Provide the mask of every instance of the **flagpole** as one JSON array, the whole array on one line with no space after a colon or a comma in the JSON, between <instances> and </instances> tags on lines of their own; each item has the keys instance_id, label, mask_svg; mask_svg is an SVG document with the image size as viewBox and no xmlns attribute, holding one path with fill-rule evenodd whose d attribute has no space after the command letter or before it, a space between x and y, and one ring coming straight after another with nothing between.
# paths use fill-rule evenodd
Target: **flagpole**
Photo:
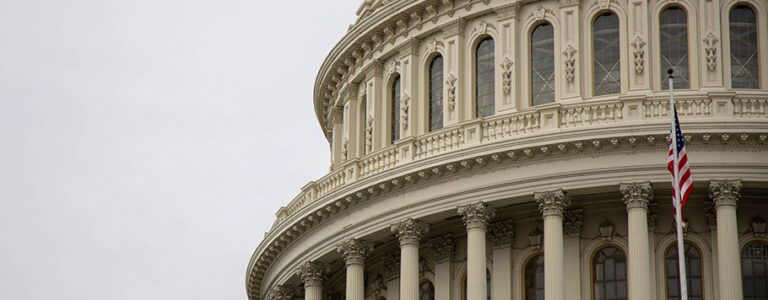
<instances>
[{"instance_id":1,"label":"flagpole","mask_svg":"<svg viewBox=\"0 0 768 300\"><path fill-rule=\"evenodd\" d=\"M673 70L671 67L667 72L669 75L670 108L669 113L671 117L671 126L670 137L673 147L673 181L674 193L673 202L676 212L675 216L676 218L677 243L678 253L680 289L681 300L687 300L687 278L685 265L684 240L683 236L682 213L681 197L679 181L678 161L679 163L676 132L676 112L673 93Z\"/></svg>"}]
</instances>

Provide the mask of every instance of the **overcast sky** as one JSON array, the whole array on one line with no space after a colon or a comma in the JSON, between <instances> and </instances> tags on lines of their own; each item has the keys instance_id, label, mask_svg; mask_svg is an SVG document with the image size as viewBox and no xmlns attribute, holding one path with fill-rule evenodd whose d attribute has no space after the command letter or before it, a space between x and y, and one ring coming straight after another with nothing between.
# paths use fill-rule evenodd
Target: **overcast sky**
<instances>
[{"instance_id":1,"label":"overcast sky","mask_svg":"<svg viewBox=\"0 0 768 300\"><path fill-rule=\"evenodd\" d=\"M307 1L223 0L0 0L0 299L245 299L245 272L249 258L275 219L274 213L293 198L303 185L326 174L329 162L328 147L314 115L312 103L313 82L324 57L346 31L361 0Z\"/></svg>"}]
</instances>

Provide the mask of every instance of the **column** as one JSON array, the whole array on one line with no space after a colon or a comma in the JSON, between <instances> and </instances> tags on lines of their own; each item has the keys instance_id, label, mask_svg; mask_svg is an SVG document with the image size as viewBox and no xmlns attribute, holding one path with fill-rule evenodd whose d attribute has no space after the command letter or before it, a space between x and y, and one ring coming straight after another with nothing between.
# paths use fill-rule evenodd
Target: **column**
<instances>
[{"instance_id":1,"label":"column","mask_svg":"<svg viewBox=\"0 0 768 300\"><path fill-rule=\"evenodd\" d=\"M650 274L651 270L650 266L648 228L647 224L648 218L648 205L653 196L653 191L649 182L620 184L619 189L623 196L623 201L627 208L628 218L628 292L629 300L644 300L651 297Z\"/></svg>"},{"instance_id":2,"label":"column","mask_svg":"<svg viewBox=\"0 0 768 300\"><path fill-rule=\"evenodd\" d=\"M433 250L435 263L435 280L434 284L435 290L435 299L452 299L451 296L452 287L451 280L452 268L451 259L453 255L455 247L455 241L451 234L446 234L433 239L430 241L432 250Z\"/></svg>"},{"instance_id":3,"label":"column","mask_svg":"<svg viewBox=\"0 0 768 300\"><path fill-rule=\"evenodd\" d=\"M421 239L428 231L428 226L422 221L411 218L408 218L390 226L392 233L397 236L400 242L401 255L400 278L400 300L419 300L419 246Z\"/></svg>"},{"instance_id":4,"label":"column","mask_svg":"<svg viewBox=\"0 0 768 300\"><path fill-rule=\"evenodd\" d=\"M337 250L345 262L346 270L346 300L364 300L364 259L373 248L369 245L367 241L356 239L349 239L337 246Z\"/></svg>"},{"instance_id":5,"label":"column","mask_svg":"<svg viewBox=\"0 0 768 300\"><path fill-rule=\"evenodd\" d=\"M489 226L488 233L489 237L493 242L493 259L494 267L491 276L491 299L498 300L512 300L512 251L511 246L515 236L515 226L509 221L495 222Z\"/></svg>"},{"instance_id":6,"label":"column","mask_svg":"<svg viewBox=\"0 0 768 300\"><path fill-rule=\"evenodd\" d=\"M293 300L296 293L294 287L286 284L276 285L269 293L269 300Z\"/></svg>"},{"instance_id":7,"label":"column","mask_svg":"<svg viewBox=\"0 0 768 300\"><path fill-rule=\"evenodd\" d=\"M477 202L458 207L458 212L462 217L467 229L467 238L468 242L467 249L467 300L487 300L486 263L486 229L488 222L492 219L495 214L493 209L489 207L483 202Z\"/></svg>"},{"instance_id":8,"label":"column","mask_svg":"<svg viewBox=\"0 0 768 300\"><path fill-rule=\"evenodd\" d=\"M545 282L545 300L564 300L565 293L564 284L564 279L562 268L564 264L563 235L563 210L570 205L570 200L562 189L557 190L534 193L534 198L538 205L543 217L544 229L544 260Z\"/></svg>"},{"instance_id":9,"label":"column","mask_svg":"<svg viewBox=\"0 0 768 300\"><path fill-rule=\"evenodd\" d=\"M711 180L709 187L710 198L713 200L715 206L717 222L719 286L720 299L742 299L742 285L740 263L740 255L738 238L736 209L739 198L742 185L741 180Z\"/></svg>"},{"instance_id":10,"label":"column","mask_svg":"<svg viewBox=\"0 0 768 300\"><path fill-rule=\"evenodd\" d=\"M301 267L297 273L304 285L305 291L305 300L322 300L322 285L328 273L328 269L323 263L310 261L301 266Z\"/></svg>"}]
</instances>

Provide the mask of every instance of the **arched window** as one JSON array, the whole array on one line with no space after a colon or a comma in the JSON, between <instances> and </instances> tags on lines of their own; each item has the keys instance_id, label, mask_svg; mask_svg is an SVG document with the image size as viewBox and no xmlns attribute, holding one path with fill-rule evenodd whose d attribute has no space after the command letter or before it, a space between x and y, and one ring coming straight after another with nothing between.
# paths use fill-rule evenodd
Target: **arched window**
<instances>
[{"instance_id":1,"label":"arched window","mask_svg":"<svg viewBox=\"0 0 768 300\"><path fill-rule=\"evenodd\" d=\"M494 61L494 40L490 38L486 38L479 43L476 49L475 63L476 63L475 77L476 87L475 85L476 113L476 117L484 117L493 115L495 111L494 104L494 82L495 78L494 74L495 70Z\"/></svg>"},{"instance_id":2,"label":"arched window","mask_svg":"<svg viewBox=\"0 0 768 300\"><path fill-rule=\"evenodd\" d=\"M419 290L419 300L435 300L435 289L433 284L429 280L425 280L420 283Z\"/></svg>"},{"instance_id":3,"label":"arched window","mask_svg":"<svg viewBox=\"0 0 768 300\"><path fill-rule=\"evenodd\" d=\"M548 23L544 23L537 26L533 31L531 35L531 97L532 105L536 105L553 102L555 97L554 90L554 33L553 26Z\"/></svg>"},{"instance_id":4,"label":"arched window","mask_svg":"<svg viewBox=\"0 0 768 300\"><path fill-rule=\"evenodd\" d=\"M598 250L593 257L592 266L593 299L598 300L627 300L626 256L620 249L614 246L609 246Z\"/></svg>"},{"instance_id":5,"label":"arched window","mask_svg":"<svg viewBox=\"0 0 768 300\"><path fill-rule=\"evenodd\" d=\"M593 24L593 81L594 95L616 94L620 92L620 48L619 19L614 13L604 13L596 18Z\"/></svg>"},{"instance_id":6,"label":"arched window","mask_svg":"<svg viewBox=\"0 0 768 300\"><path fill-rule=\"evenodd\" d=\"M755 12L748 6L740 5L735 7L730 11L729 16L730 47L732 88L759 89L759 73L757 29L757 25Z\"/></svg>"},{"instance_id":7,"label":"arched window","mask_svg":"<svg viewBox=\"0 0 768 300\"><path fill-rule=\"evenodd\" d=\"M524 268L524 282L525 300L544 300L544 259L544 255L539 254L529 259Z\"/></svg>"},{"instance_id":8,"label":"arched window","mask_svg":"<svg viewBox=\"0 0 768 300\"><path fill-rule=\"evenodd\" d=\"M688 300L703 300L703 295L702 264L701 253L696 247L689 243L685 243L684 246L686 265ZM666 291L668 300L674 300L681 299L680 294L679 277L678 252L677 243L673 243L667 250L665 256Z\"/></svg>"},{"instance_id":9,"label":"arched window","mask_svg":"<svg viewBox=\"0 0 768 300\"><path fill-rule=\"evenodd\" d=\"M687 16L685 11L678 7L668 7L660 14L660 44L661 66L662 89L668 89L667 77L667 70L673 67L675 79L675 88L685 89L690 88L689 79L688 46L687 23Z\"/></svg>"},{"instance_id":10,"label":"arched window","mask_svg":"<svg viewBox=\"0 0 768 300\"><path fill-rule=\"evenodd\" d=\"M490 273L487 269L486 272L486 284L487 300L491 300L491 277ZM467 274L465 270L462 280L462 290L463 300L467 300Z\"/></svg>"},{"instance_id":11,"label":"arched window","mask_svg":"<svg viewBox=\"0 0 768 300\"><path fill-rule=\"evenodd\" d=\"M741 254L743 291L744 300L764 300L768 299L768 244L764 243L751 243L744 247Z\"/></svg>"},{"instance_id":12,"label":"arched window","mask_svg":"<svg viewBox=\"0 0 768 300\"><path fill-rule=\"evenodd\" d=\"M443 128L443 60L442 56L437 56L431 61L429 72L429 132Z\"/></svg>"},{"instance_id":13,"label":"arched window","mask_svg":"<svg viewBox=\"0 0 768 300\"><path fill-rule=\"evenodd\" d=\"M394 144L400 137L400 80L400 76L396 74L396 76L392 83L391 88L391 129L390 133L391 139L391 143Z\"/></svg>"}]
</instances>

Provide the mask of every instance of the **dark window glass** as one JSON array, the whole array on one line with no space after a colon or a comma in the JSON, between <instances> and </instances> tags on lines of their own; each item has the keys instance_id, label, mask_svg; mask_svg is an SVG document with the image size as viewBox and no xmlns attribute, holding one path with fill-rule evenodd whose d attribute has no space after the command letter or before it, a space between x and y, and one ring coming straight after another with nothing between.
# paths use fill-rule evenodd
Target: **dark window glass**
<instances>
[{"instance_id":1,"label":"dark window glass","mask_svg":"<svg viewBox=\"0 0 768 300\"><path fill-rule=\"evenodd\" d=\"M697 248L689 243L684 243L684 249L685 253L688 297L689 300L703 300L702 260L701 254ZM676 243L669 247L665 256L666 281L667 300L676 300L680 299L679 273L677 244Z\"/></svg>"},{"instance_id":2,"label":"dark window glass","mask_svg":"<svg viewBox=\"0 0 768 300\"><path fill-rule=\"evenodd\" d=\"M400 138L400 87L400 78L398 75L394 80L391 87L391 143L393 143Z\"/></svg>"},{"instance_id":3,"label":"dark window glass","mask_svg":"<svg viewBox=\"0 0 768 300\"><path fill-rule=\"evenodd\" d=\"M476 49L476 79L475 95L476 99L476 117L484 117L494 115L494 68L494 40L490 38L486 38L479 43Z\"/></svg>"},{"instance_id":4,"label":"dark window glass","mask_svg":"<svg viewBox=\"0 0 768 300\"><path fill-rule=\"evenodd\" d=\"M617 248L612 246L600 249L594 256L592 266L593 274L592 281L593 285L594 299L599 300L627 300L626 256Z\"/></svg>"},{"instance_id":5,"label":"dark window glass","mask_svg":"<svg viewBox=\"0 0 768 300\"><path fill-rule=\"evenodd\" d=\"M544 300L544 255L539 254L529 260L525 266L524 274L525 300Z\"/></svg>"},{"instance_id":6,"label":"dark window glass","mask_svg":"<svg viewBox=\"0 0 768 300\"><path fill-rule=\"evenodd\" d=\"M742 262L742 273L743 291L744 300L764 300L768 299L768 245L761 243L754 243L746 246L742 251L741 264Z\"/></svg>"},{"instance_id":7,"label":"dark window glass","mask_svg":"<svg viewBox=\"0 0 768 300\"><path fill-rule=\"evenodd\" d=\"M746 6L736 6L729 13L731 71L732 87L737 88L755 89L759 88L758 46L756 17L754 11L750 8Z\"/></svg>"},{"instance_id":8,"label":"dark window glass","mask_svg":"<svg viewBox=\"0 0 768 300\"><path fill-rule=\"evenodd\" d=\"M593 51L594 57L593 64L594 80L593 84L594 90L594 95L616 94L620 92L620 48L619 21L617 15L610 13L606 13L597 17L593 24Z\"/></svg>"},{"instance_id":9,"label":"dark window glass","mask_svg":"<svg viewBox=\"0 0 768 300\"><path fill-rule=\"evenodd\" d=\"M533 31L531 37L531 85L532 105L536 105L553 102L555 97L554 88L554 30L551 24L545 23L537 26Z\"/></svg>"},{"instance_id":10,"label":"dark window glass","mask_svg":"<svg viewBox=\"0 0 768 300\"><path fill-rule=\"evenodd\" d=\"M688 48L687 21L687 16L683 9L676 7L671 7L664 10L660 16L660 41L661 67L662 89L668 89L668 77L667 70L673 67L675 79L674 82L676 88L686 89L690 88L689 79Z\"/></svg>"},{"instance_id":11,"label":"dark window glass","mask_svg":"<svg viewBox=\"0 0 768 300\"><path fill-rule=\"evenodd\" d=\"M435 300L435 290L434 286L431 281L425 280L420 284L419 291L419 300Z\"/></svg>"},{"instance_id":12,"label":"dark window glass","mask_svg":"<svg viewBox=\"0 0 768 300\"><path fill-rule=\"evenodd\" d=\"M429 72L429 130L431 131L441 129L443 126L443 107L442 109L443 101L443 60L442 56L437 56L432 61Z\"/></svg>"}]
</instances>

